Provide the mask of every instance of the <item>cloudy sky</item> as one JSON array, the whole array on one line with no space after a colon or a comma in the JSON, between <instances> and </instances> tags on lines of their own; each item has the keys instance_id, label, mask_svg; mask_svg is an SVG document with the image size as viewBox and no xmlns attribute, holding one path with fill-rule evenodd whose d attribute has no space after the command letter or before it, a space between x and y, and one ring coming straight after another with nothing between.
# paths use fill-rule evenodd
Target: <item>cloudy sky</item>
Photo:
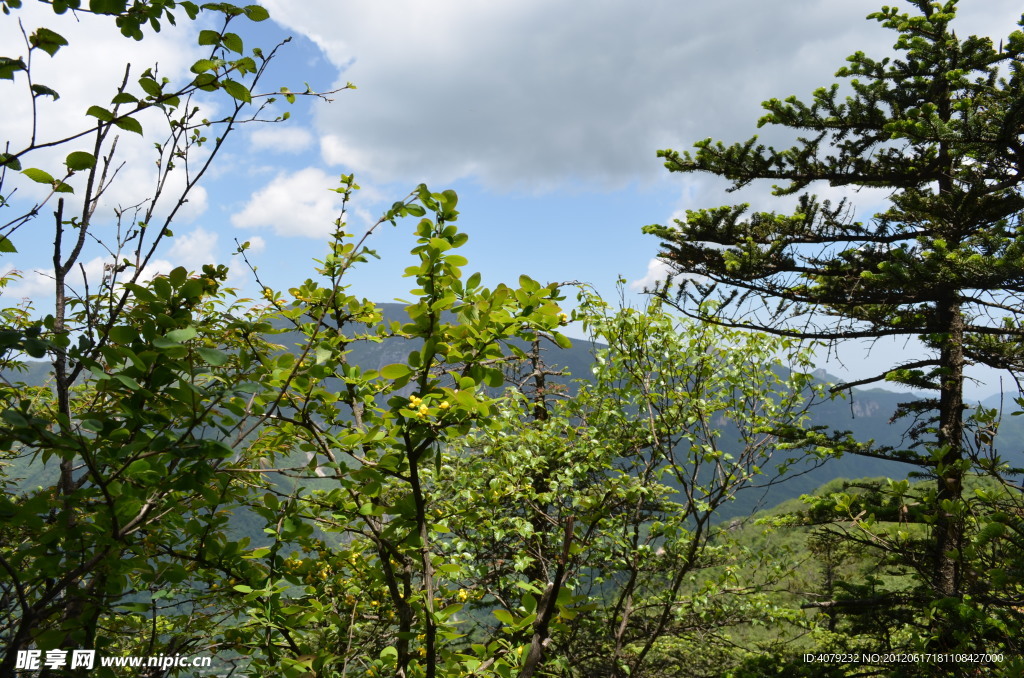
<instances>
[{"instance_id":1,"label":"cloudy sky","mask_svg":"<svg viewBox=\"0 0 1024 678\"><path fill-rule=\"evenodd\" d=\"M236 268L233 282L251 295L257 288L232 254L235 239L251 241L251 259L269 285L285 289L309 277L340 206L334 188L340 173L354 172L362 189L349 217L352 230L364 229L386 207L423 181L434 190L453 188L460 194L460 225L472 238L464 253L491 285L527 274L541 281L585 281L612 296L619 275L629 281L632 294L659 275L656 241L639 233L642 225L667 222L679 210L747 201L772 209L766 186L756 186L740 196L724 194L722 183L708 177L670 175L654 155L659 148L685 149L698 139L744 140L754 133L761 101L771 97L802 96L830 82L846 56L858 49L877 56L888 52L895 35L864 17L879 7L879 0L727 0L711 3L539 0L393 0L386 2L323 0L263 0L273 21L234 26L249 46L269 47L290 35L264 85L329 90L351 82L359 88L333 95L334 102L299 101L287 122L239 129L211 176L192 197L157 267L222 262ZM161 75L180 78L202 53L195 43L198 27L187 22L135 44L93 17L54 17L47 7L26 2L27 8L0 18L0 42L13 57L22 41L18 20L30 31L43 24L61 32L72 42L51 61L37 56L37 78L61 92L60 102L41 101L40 124L48 135L82 128L87 106L108 101L130 60L135 74L157 63ZM410 223L380 232L372 241L384 259L364 267L352 280L353 292L382 302L406 297L411 283L401 277L412 241ZM2 265L25 275L7 296L24 295L46 304L46 271L52 268L47 240L23 229L14 240L20 251ZM959 34L1008 35L1020 17L1019 0L961 0ZM152 140L127 135L119 148L127 165L105 206L125 206L151 182ZM5 94L0 133L16 147L30 132L26 98ZM15 200L40 200L41 186L21 186ZM86 268L94 274L102 270L103 252L94 246ZM40 151L33 166L55 165L63 157ZM880 197L860 195L861 209L872 210ZM0 89L14 92L25 83L0 81ZM202 101L207 117L217 115L216 103ZM847 362L863 362L855 350Z\"/></svg>"}]
</instances>

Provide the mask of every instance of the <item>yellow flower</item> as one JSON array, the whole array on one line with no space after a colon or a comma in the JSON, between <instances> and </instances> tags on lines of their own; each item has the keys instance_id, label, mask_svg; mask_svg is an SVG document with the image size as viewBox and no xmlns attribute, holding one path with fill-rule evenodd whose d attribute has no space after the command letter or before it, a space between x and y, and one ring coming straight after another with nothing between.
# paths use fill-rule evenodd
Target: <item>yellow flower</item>
<instances>
[{"instance_id":1,"label":"yellow flower","mask_svg":"<svg viewBox=\"0 0 1024 678\"><path fill-rule=\"evenodd\" d=\"M418 413L420 417L425 416L429 413L429 408L425 405L421 405L420 404Z\"/></svg>"},{"instance_id":2,"label":"yellow flower","mask_svg":"<svg viewBox=\"0 0 1024 678\"><path fill-rule=\"evenodd\" d=\"M443 401L439 404L439 408L443 410L448 409L450 406L448 402L449 401Z\"/></svg>"}]
</instances>

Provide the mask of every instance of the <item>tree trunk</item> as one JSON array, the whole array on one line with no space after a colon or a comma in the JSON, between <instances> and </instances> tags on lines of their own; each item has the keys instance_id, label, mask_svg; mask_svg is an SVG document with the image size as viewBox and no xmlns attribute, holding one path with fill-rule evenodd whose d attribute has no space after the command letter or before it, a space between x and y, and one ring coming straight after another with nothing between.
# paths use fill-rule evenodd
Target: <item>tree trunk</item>
<instances>
[{"instance_id":1,"label":"tree trunk","mask_svg":"<svg viewBox=\"0 0 1024 678\"><path fill-rule=\"evenodd\" d=\"M933 587L940 597L956 597L960 595L961 583L959 557L963 536L963 524L958 508L962 498L963 476L963 384L964 358L963 347L964 319L958 300L952 298L939 302L938 314L941 326L946 328L947 336L941 348L941 363L944 368L940 383L938 447L941 457L936 468L937 488L936 516L933 540ZM953 630L947 622L941 630L939 638L940 652L954 647Z\"/></svg>"}]
</instances>

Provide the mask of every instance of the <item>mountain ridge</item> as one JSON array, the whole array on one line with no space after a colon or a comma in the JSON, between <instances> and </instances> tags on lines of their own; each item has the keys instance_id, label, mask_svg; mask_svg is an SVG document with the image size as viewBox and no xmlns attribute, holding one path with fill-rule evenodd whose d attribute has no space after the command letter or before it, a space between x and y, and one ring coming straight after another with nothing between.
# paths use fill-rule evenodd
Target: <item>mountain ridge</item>
<instances>
[{"instance_id":1,"label":"mountain ridge","mask_svg":"<svg viewBox=\"0 0 1024 678\"><path fill-rule=\"evenodd\" d=\"M891 418L900 403L917 400L918 396L875 388L852 389L847 397L819 402L811 408L808 426L823 426L835 431L849 431L857 441L874 440L878 446L904 447L904 430ZM899 479L907 477L916 467L903 463L850 455L828 459L816 468L798 468L791 478L760 491L751 487L746 492L746 499L734 502L723 511L722 519L750 513L811 492L837 478L858 478L883 476ZM589 379L595 351L604 347L588 339L575 338L570 348L558 348L552 344L544 349L546 361L553 370L566 372L566 376L552 376L551 381L564 384L570 398L576 391L576 382ZM400 337L388 337L379 342L354 342L350 345L349 362L365 370L379 370L389 364L405 361L411 347ZM1021 443L1024 439L1024 417L1005 417L998 439L1000 446L1012 448L1014 457L1021 457ZM24 372L14 375L9 370L0 377L33 385L43 385L50 371L49 362L26 361ZM407 318L403 305L395 303L379 304L386 322L402 322ZM274 336L272 340L290 351L301 339L297 332L285 331ZM18 468L26 482L41 479L38 473L28 473L28 468ZM835 383L835 378L818 369L815 374L823 383ZM1000 396L992 396L985 403L996 402Z\"/></svg>"}]
</instances>

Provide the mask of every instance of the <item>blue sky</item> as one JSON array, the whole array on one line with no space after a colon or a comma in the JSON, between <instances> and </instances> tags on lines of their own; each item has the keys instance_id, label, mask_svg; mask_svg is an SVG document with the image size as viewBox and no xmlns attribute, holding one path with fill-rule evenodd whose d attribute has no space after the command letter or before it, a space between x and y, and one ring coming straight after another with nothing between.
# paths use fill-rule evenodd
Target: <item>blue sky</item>
<instances>
[{"instance_id":1,"label":"blue sky","mask_svg":"<svg viewBox=\"0 0 1024 678\"><path fill-rule=\"evenodd\" d=\"M259 291L232 253L235 239L251 241L250 258L267 284L285 289L312 275L312 259L320 255L338 207L332 188L339 174L353 172L362 188L348 216L351 230L365 229L386 207L423 181L436 191L451 187L460 194L460 225L471 237L464 253L489 284L515 280L522 272L542 281L585 281L611 297L620 275L630 282L630 297L660 275L656 240L639 233L644 224L667 222L680 210L746 201L767 209L780 208L763 185L729 196L713 177L669 175L654 155L659 148L685 149L698 139L742 140L754 133L762 99L808 94L833 80L833 74L851 52L887 53L894 36L863 17L880 7L877 0L728 1L708 3L541 0L394 0L387 2L320 0L264 0L273 21L234 26L249 46L269 47L290 35L264 85L329 90L351 81L359 89L337 93L332 103L300 99L284 124L243 127L174 228L176 237L162 252L153 270L215 262L233 266L233 283L249 296ZM196 26L186 24L134 44L90 16L55 18L47 8L28 3L25 9L0 17L0 45L20 44L17 22L54 27L72 42L49 64L39 63L40 74L63 95L40 120L56 133L82 127L86 107L108 100L129 58L136 73L155 63L168 77L182 76L201 52L195 45ZM384 259L364 266L351 280L354 293L383 302L405 297L411 284L401 277L412 241L412 222L383 230L371 240ZM28 297L43 311L48 301L49 240L22 229L14 240L20 251L1 265L24 274L6 295ZM961 33L1006 36L1022 11L1017 0L961 0ZM845 350L847 369L831 361L829 371L858 375L912 348L878 345L867 359L858 347ZM0 136L16 141L26 134L27 109L12 96L0 118ZM130 204L133 189L146 185L145 170L127 171L103 207ZM146 167L152 139L125 139L122 153L132 167ZM885 196L864 191L852 197L862 212L871 213ZM103 252L94 246L85 259L93 276L102 270ZM26 185L15 198L39 200L38 186ZM986 374L974 393L996 391ZM40 152L37 167L56 160Z\"/></svg>"}]
</instances>

